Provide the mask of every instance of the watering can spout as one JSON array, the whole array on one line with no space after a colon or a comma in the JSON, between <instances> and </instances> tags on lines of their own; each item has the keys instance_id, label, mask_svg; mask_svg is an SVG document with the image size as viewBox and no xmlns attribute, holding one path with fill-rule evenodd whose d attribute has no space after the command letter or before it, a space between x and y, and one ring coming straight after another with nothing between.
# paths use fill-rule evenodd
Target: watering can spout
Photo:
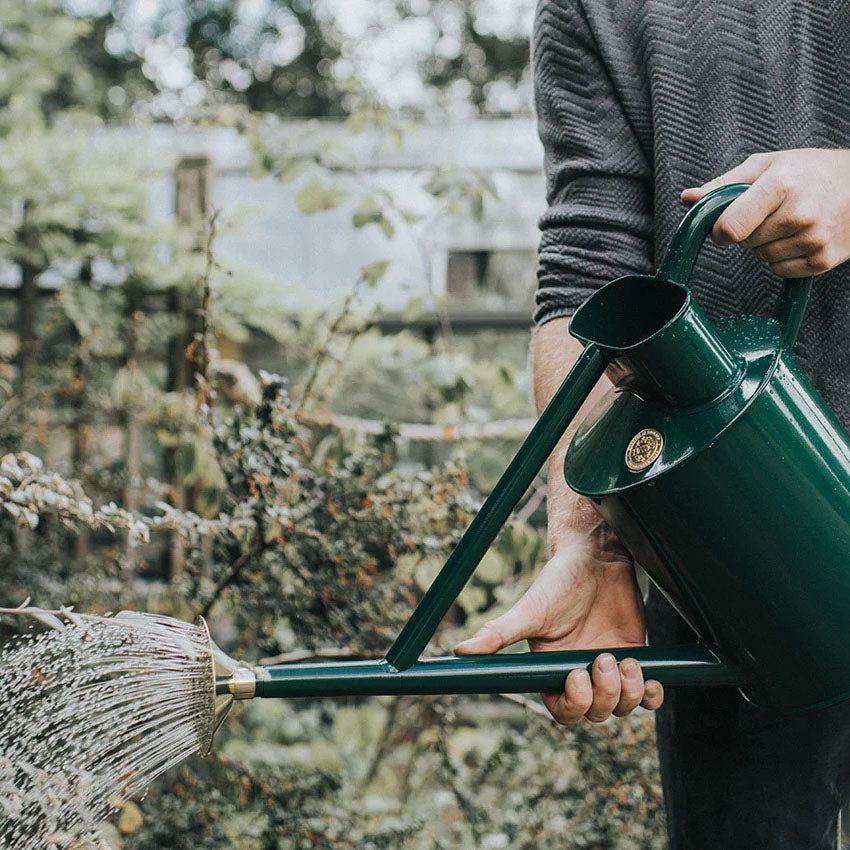
<instances>
[{"instance_id":1,"label":"watering can spout","mask_svg":"<svg viewBox=\"0 0 850 850\"><path fill-rule=\"evenodd\" d=\"M835 638L846 626L850 594L850 441L792 360L791 354L812 281L784 281L774 317L730 317L712 325L694 302L687 284L699 249L721 211L749 187L734 184L709 193L685 215L655 276L630 274L600 288L574 313L569 331L586 345L583 351L383 659L228 670L213 683L219 700L280 697L559 692L572 669L589 669L600 652L638 660L646 677L668 686L737 686L750 701L775 708L810 708L850 697L850 658ZM421 658L436 629L607 369L616 389L577 427L564 458L565 479L573 490L592 499L617 536L699 636L700 642L686 646L597 648L565 652L504 653L488 656ZM793 618L793 610L805 610L813 616Z\"/></svg>"},{"instance_id":2,"label":"watering can spout","mask_svg":"<svg viewBox=\"0 0 850 850\"><path fill-rule=\"evenodd\" d=\"M216 681L216 692L230 694L234 699L363 696L562 692L566 676L574 669L589 669L598 654L605 649L563 652L509 653L478 657L452 656L421 659L404 670L396 669L385 660L285 664L261 668L254 672L243 670ZM661 650L651 647L617 648L609 650L620 660L629 657L640 661L647 679L656 679L666 686L730 685L736 682L735 675L714 649L704 644L695 644Z\"/></svg>"},{"instance_id":3,"label":"watering can spout","mask_svg":"<svg viewBox=\"0 0 850 850\"><path fill-rule=\"evenodd\" d=\"M619 374L618 383L661 403L677 407L685 407L703 404L722 397L734 388L743 376L743 359L728 348L697 305L686 287L658 276L631 275L615 280L586 301L574 314L570 326L571 334L587 344L593 344L609 355Z\"/></svg>"}]
</instances>

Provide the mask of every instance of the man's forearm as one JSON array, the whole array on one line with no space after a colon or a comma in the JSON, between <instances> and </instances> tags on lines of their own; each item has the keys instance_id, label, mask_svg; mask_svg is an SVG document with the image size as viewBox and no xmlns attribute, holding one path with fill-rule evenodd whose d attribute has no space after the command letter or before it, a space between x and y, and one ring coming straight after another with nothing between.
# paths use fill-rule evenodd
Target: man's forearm
<instances>
[{"instance_id":1,"label":"man's forearm","mask_svg":"<svg viewBox=\"0 0 850 850\"><path fill-rule=\"evenodd\" d=\"M562 473L564 455L577 425L611 386L607 378L603 377L588 398L549 460L548 496L548 528L550 549L553 553L577 534L598 536L608 539L607 529L591 501L575 493L567 486ZM535 402L539 413L545 408L582 352L582 344L568 333L569 318L559 318L550 321L539 328L534 338L533 365Z\"/></svg>"}]
</instances>

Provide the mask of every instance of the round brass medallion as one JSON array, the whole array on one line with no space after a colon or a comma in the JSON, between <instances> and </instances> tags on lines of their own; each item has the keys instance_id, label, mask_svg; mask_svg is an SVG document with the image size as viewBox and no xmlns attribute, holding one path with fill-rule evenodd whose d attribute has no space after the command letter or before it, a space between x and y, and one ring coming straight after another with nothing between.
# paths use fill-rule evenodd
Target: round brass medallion
<instances>
[{"instance_id":1,"label":"round brass medallion","mask_svg":"<svg viewBox=\"0 0 850 850\"><path fill-rule=\"evenodd\" d=\"M640 471L651 465L660 455L663 445L663 437L660 432L652 428L646 428L635 434L628 444L625 454L625 461L628 468L633 471Z\"/></svg>"}]
</instances>

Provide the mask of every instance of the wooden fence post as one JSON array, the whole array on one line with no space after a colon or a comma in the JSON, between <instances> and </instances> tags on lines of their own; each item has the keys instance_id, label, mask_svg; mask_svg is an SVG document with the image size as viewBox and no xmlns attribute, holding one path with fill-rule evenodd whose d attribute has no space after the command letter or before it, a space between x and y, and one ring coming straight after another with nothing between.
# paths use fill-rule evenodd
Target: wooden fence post
<instances>
[{"instance_id":1,"label":"wooden fence post","mask_svg":"<svg viewBox=\"0 0 850 850\"><path fill-rule=\"evenodd\" d=\"M212 164L208 156L183 157L177 164L175 176L175 218L183 225L199 225L209 216L211 207L212 175ZM193 308L191 294L184 289L174 288L169 295L169 307L174 314L180 317L179 329L171 342L169 354L169 374L167 387L168 391L183 392L189 389L193 379L192 366L194 359L188 355L198 319ZM164 461L166 476L173 488L175 507L182 510L187 507L187 492L180 482L173 449L167 449ZM179 576L185 567L185 552L181 539L176 534L172 537L170 551L170 571L172 579ZM196 250L203 250L199 243Z\"/></svg>"},{"instance_id":2,"label":"wooden fence post","mask_svg":"<svg viewBox=\"0 0 850 850\"><path fill-rule=\"evenodd\" d=\"M20 261L21 281L19 293L18 318L19 347L18 362L19 371L18 382L18 392L23 398L29 389L36 366L36 307L38 296L37 276L42 270L35 264L31 255L38 251L38 237L36 229L29 220L32 209L32 202L28 200L23 203L22 221L15 236L26 258Z\"/></svg>"}]
</instances>

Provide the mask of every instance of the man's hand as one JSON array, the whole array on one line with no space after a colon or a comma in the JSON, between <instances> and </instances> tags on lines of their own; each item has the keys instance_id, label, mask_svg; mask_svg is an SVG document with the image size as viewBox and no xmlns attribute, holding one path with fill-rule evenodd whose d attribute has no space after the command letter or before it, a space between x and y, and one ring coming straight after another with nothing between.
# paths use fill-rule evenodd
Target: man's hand
<instances>
[{"instance_id":1,"label":"man's hand","mask_svg":"<svg viewBox=\"0 0 850 850\"><path fill-rule=\"evenodd\" d=\"M643 605L636 583L631 559L608 532L605 543L600 543L599 535L577 534L565 540L526 593L508 612L486 624L473 637L456 646L455 653L468 655L492 653L523 639L528 639L532 650L537 651L640 646L645 644ZM576 724L583 717L600 723L611 715L624 716L640 705L650 709L657 709L664 699L661 684L654 681L644 683L640 665L633 659L625 659L618 665L611 653L603 653L593 662L592 677L584 670L573 670L567 678L564 692L560 694L543 694L543 700L555 719L566 725Z\"/></svg>"},{"instance_id":2,"label":"man's hand","mask_svg":"<svg viewBox=\"0 0 850 850\"><path fill-rule=\"evenodd\" d=\"M683 190L682 200L691 205L712 189L735 182L752 183L751 188L733 202L718 219L713 230L713 238L718 244L737 243L749 248L777 274L783 277L806 277L830 270L850 258L850 150L800 149L787 151L753 154L737 167L699 187Z\"/></svg>"},{"instance_id":3,"label":"man's hand","mask_svg":"<svg viewBox=\"0 0 850 850\"><path fill-rule=\"evenodd\" d=\"M549 459L548 536L553 555L529 590L507 613L484 625L474 636L454 649L459 655L489 654L526 638L534 651L607 648L645 645L645 633L643 603L636 584L632 561L590 500L571 491L562 474L564 455L575 427L572 423ZM611 653L602 653L592 664L592 678L585 669L571 671L562 694L543 694L543 700L554 717L563 724L575 724L583 717L599 722L614 714L625 715L640 704L653 710L662 704L663 692L659 682L645 682L638 662L626 658L618 665ZM535 398L539 412L547 405L582 351L582 345L568 333L568 318L556 318L543 325L536 334L534 348L534 376ZM603 398L610 384L603 378L585 401L574 422L578 421Z\"/></svg>"}]
</instances>

